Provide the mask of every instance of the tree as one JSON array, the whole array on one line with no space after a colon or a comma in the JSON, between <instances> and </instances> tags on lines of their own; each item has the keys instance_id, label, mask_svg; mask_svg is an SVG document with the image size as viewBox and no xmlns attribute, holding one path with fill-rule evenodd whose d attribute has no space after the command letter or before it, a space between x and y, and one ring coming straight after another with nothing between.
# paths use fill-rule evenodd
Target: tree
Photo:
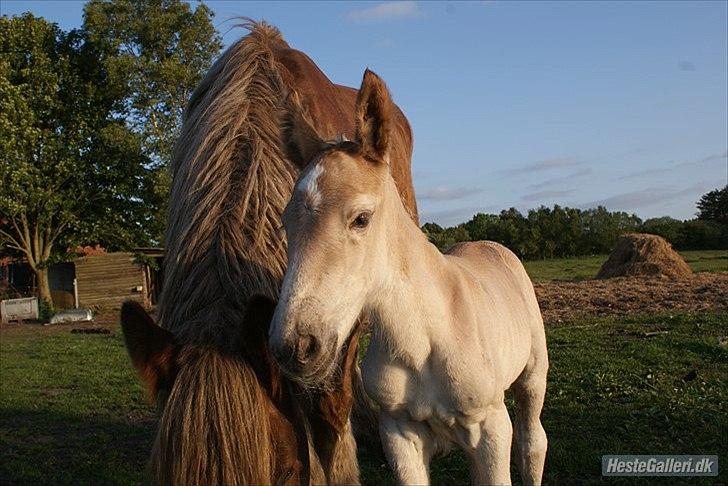
<instances>
[{"instance_id":1,"label":"tree","mask_svg":"<svg viewBox=\"0 0 728 486\"><path fill-rule=\"evenodd\" d=\"M222 46L221 40L212 23L213 13L206 5L200 4L193 10L189 3L178 0L114 0L110 1L92 0L84 8L84 28L89 38L104 54L102 62L110 74L123 88L124 108L118 113L125 118L129 127L141 137L143 152L150 161L148 168L150 172L145 200L153 211L147 223L155 241L161 244L166 223L167 203L171 182L168 166L181 125L182 115L191 94L209 68Z\"/></svg>"},{"instance_id":2,"label":"tree","mask_svg":"<svg viewBox=\"0 0 728 486\"><path fill-rule=\"evenodd\" d=\"M138 137L127 130L123 122L108 115L116 108L112 85L106 82L107 76L95 59L96 53L79 32L63 33L55 25L26 13L21 17L0 17L0 179L0 237L5 251L14 252L25 258L35 274L40 298L52 304L47 269L50 261L63 259L67 246L84 241L103 241L111 246L139 240L142 205L138 188L145 175Z\"/></svg>"},{"instance_id":3,"label":"tree","mask_svg":"<svg viewBox=\"0 0 728 486\"><path fill-rule=\"evenodd\" d=\"M679 238L684 224L684 222L665 215L664 217L652 218L645 220L641 226L640 231L645 233L654 234L662 237L669 241L675 245Z\"/></svg>"},{"instance_id":4,"label":"tree","mask_svg":"<svg viewBox=\"0 0 728 486\"><path fill-rule=\"evenodd\" d=\"M465 224L465 228L473 240L485 240L492 239L491 235L494 227L498 224L498 216L491 214L478 213L473 216L473 218Z\"/></svg>"},{"instance_id":5,"label":"tree","mask_svg":"<svg viewBox=\"0 0 728 486\"><path fill-rule=\"evenodd\" d=\"M682 250L695 250L724 249L728 247L728 233L725 226L715 222L698 219L690 220L684 222L674 243L675 247Z\"/></svg>"},{"instance_id":6,"label":"tree","mask_svg":"<svg viewBox=\"0 0 728 486\"><path fill-rule=\"evenodd\" d=\"M722 224L728 225L728 184L724 188L711 191L703 195L697 204L698 210L698 219L706 221L713 221Z\"/></svg>"},{"instance_id":7,"label":"tree","mask_svg":"<svg viewBox=\"0 0 728 486\"><path fill-rule=\"evenodd\" d=\"M458 242L469 241L472 239L464 225L460 225L444 229L435 223L427 223L422 226L422 230L427 236L430 242L436 246L443 252Z\"/></svg>"}]
</instances>

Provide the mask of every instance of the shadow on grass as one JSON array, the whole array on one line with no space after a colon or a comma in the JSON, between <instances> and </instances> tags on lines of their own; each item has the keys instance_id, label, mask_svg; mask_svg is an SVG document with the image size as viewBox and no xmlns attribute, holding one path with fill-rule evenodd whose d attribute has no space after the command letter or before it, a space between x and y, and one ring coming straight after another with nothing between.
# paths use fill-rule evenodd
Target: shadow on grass
<instances>
[{"instance_id":1,"label":"shadow on grass","mask_svg":"<svg viewBox=\"0 0 728 486\"><path fill-rule=\"evenodd\" d=\"M544 484L671 484L726 484L726 465L720 464L720 477L668 478L651 477L621 478L606 478L601 476L601 455L606 454L718 454L723 461L726 456L725 436L726 430L725 419L717 415L706 416L697 411L666 411L661 405L639 404L624 404L619 406L606 400L602 405L582 403L575 399L573 405L559 404L544 411L544 425L549 436L549 446L544 475ZM469 484L468 462L463 452L455 451L447 456L433 461L431 467L432 485ZM362 484L380 486L394 484L391 472L380 457L361 454ZM512 462L512 477L514 484L521 484L514 455Z\"/></svg>"},{"instance_id":2,"label":"shadow on grass","mask_svg":"<svg viewBox=\"0 0 728 486\"><path fill-rule=\"evenodd\" d=\"M137 418L120 417L118 420L56 413L43 410L0 408L0 447L2 454L0 465L0 484L140 484L142 480L156 425L154 419L149 417Z\"/></svg>"}]
</instances>

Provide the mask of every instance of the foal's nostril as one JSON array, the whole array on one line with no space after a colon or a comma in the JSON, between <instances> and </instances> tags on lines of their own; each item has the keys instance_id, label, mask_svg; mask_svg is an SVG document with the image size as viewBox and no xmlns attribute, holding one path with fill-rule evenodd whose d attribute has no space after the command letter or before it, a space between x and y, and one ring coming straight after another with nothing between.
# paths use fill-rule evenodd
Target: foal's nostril
<instances>
[{"instance_id":1,"label":"foal's nostril","mask_svg":"<svg viewBox=\"0 0 728 486\"><path fill-rule=\"evenodd\" d=\"M310 334L306 334L301 336L300 336L297 347L296 358L300 364L305 364L318 354L321 347L318 339L314 336Z\"/></svg>"}]
</instances>

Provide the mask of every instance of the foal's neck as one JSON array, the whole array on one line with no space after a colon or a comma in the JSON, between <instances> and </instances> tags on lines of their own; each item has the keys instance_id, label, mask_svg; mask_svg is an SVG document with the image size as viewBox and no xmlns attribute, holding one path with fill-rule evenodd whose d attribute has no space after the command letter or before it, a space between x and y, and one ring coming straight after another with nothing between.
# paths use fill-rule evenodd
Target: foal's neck
<instances>
[{"instance_id":1,"label":"foal's neck","mask_svg":"<svg viewBox=\"0 0 728 486\"><path fill-rule=\"evenodd\" d=\"M391 216L386 227L389 232L387 274L376 293L371 308L377 332L382 334L390 344L397 347L398 353L411 354L411 358L415 363L425 358L429 351L430 345L448 326L449 305L452 292L451 281L452 269L444 255L429 241L426 236L413 221L403 205L393 182L387 197L387 210Z\"/></svg>"}]
</instances>

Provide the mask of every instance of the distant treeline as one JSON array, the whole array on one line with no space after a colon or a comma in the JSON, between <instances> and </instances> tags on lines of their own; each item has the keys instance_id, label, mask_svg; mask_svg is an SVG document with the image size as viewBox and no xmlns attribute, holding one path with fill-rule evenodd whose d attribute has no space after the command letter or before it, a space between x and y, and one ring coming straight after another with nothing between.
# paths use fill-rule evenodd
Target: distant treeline
<instances>
[{"instance_id":1,"label":"distant treeline","mask_svg":"<svg viewBox=\"0 0 728 486\"><path fill-rule=\"evenodd\" d=\"M630 232L641 232L655 234L663 237L679 250L728 249L728 222L725 210L716 210L715 204L725 204L727 188L705 194L698 204L699 218L683 221L668 217L653 218L643 221L635 215L622 212L611 212L603 207L584 210L559 206L531 209L524 215L514 208L503 210L499 215L478 213L469 221L453 227L444 228L434 223L427 223L421 228L441 251L461 241L492 240L502 243L523 259L530 260L610 253L619 234ZM712 203L705 209L705 201Z\"/></svg>"}]
</instances>

